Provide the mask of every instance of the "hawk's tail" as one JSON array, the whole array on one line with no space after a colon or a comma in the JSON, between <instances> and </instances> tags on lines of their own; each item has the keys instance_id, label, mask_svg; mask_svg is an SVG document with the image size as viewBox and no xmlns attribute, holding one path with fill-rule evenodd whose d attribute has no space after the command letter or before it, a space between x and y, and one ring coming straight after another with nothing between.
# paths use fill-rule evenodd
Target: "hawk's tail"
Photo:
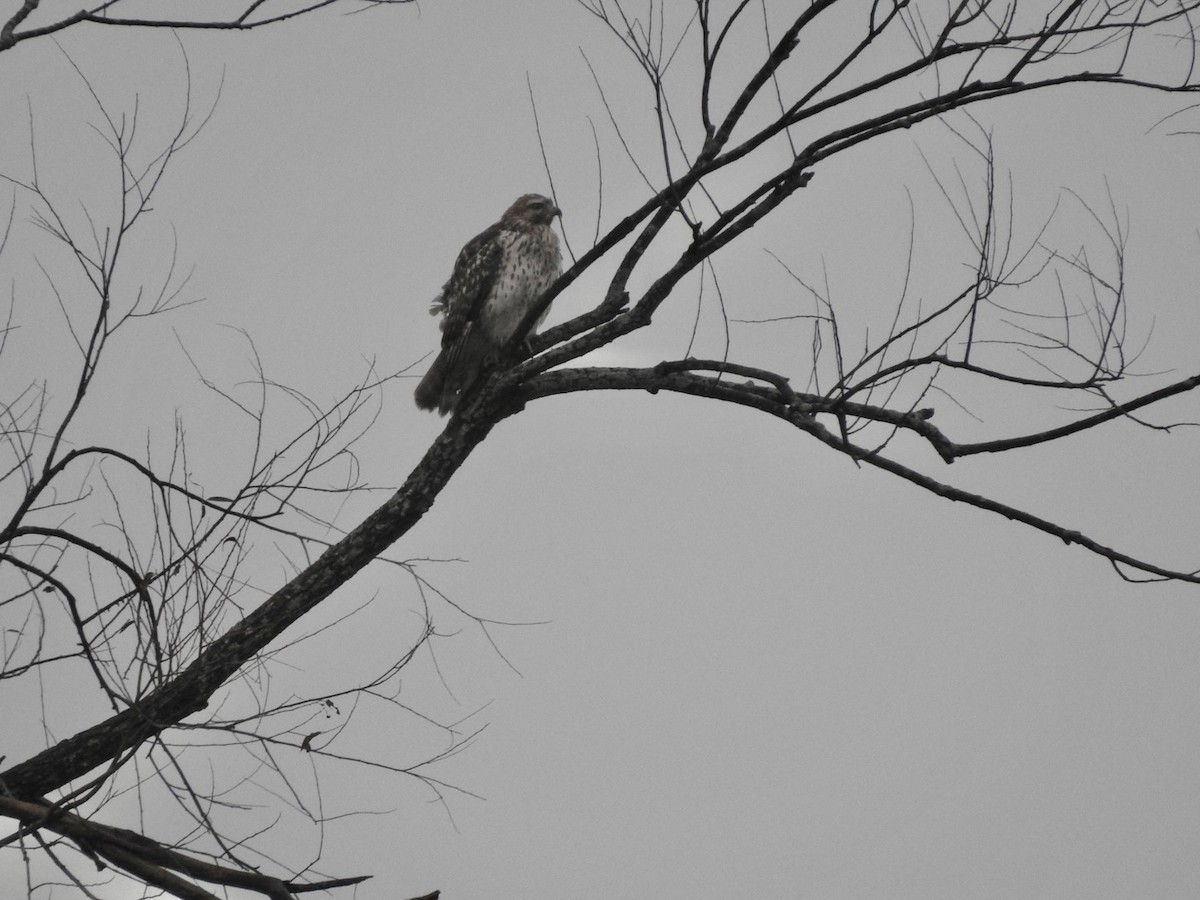
<instances>
[{"instance_id":1,"label":"hawk's tail","mask_svg":"<svg viewBox=\"0 0 1200 900\"><path fill-rule=\"evenodd\" d=\"M444 405L444 392L447 372L446 355L443 351L438 354L430 368L417 387L414 394L416 405L421 409L431 411L437 409L441 415L445 415L450 409Z\"/></svg>"},{"instance_id":2,"label":"hawk's tail","mask_svg":"<svg viewBox=\"0 0 1200 900\"><path fill-rule=\"evenodd\" d=\"M414 393L415 405L424 410L437 410L440 415L444 416L456 408L463 392L472 386L479 377L483 361L482 356L476 353L463 354L458 346L458 352L449 353L444 349L440 352Z\"/></svg>"}]
</instances>

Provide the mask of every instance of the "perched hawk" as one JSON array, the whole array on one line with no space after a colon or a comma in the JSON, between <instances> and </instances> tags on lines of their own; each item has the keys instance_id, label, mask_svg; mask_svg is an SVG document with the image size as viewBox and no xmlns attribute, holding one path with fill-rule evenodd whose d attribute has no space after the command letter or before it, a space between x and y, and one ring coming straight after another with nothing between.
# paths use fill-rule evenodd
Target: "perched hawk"
<instances>
[{"instance_id":1,"label":"perched hawk","mask_svg":"<svg viewBox=\"0 0 1200 900\"><path fill-rule=\"evenodd\" d=\"M550 199L537 194L526 194L517 199L498 221L467 243L459 253L451 276L431 305L430 314L442 314L442 349L415 391L415 403L424 410L437 409L442 416L454 409L463 393L476 381L483 367L494 364L499 350L511 339L517 327L540 296L561 273L561 258L558 240L550 225L560 211Z\"/></svg>"}]
</instances>

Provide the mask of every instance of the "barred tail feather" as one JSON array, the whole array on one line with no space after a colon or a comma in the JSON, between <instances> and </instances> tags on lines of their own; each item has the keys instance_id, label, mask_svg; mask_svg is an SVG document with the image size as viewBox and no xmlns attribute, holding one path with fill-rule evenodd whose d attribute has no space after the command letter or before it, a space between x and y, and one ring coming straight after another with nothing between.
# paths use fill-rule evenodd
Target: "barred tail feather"
<instances>
[{"instance_id":1,"label":"barred tail feather","mask_svg":"<svg viewBox=\"0 0 1200 900\"><path fill-rule=\"evenodd\" d=\"M444 350L438 354L430 368L419 384L414 393L415 402L420 409L431 411L440 407L443 401L443 392L446 380L446 354ZM448 411L444 407L438 410L443 415Z\"/></svg>"},{"instance_id":2,"label":"barred tail feather","mask_svg":"<svg viewBox=\"0 0 1200 900\"><path fill-rule=\"evenodd\" d=\"M468 328L457 344L450 350L443 380L439 410L440 414L444 415L456 408L463 394L475 384L492 349L486 337L480 329Z\"/></svg>"},{"instance_id":3,"label":"barred tail feather","mask_svg":"<svg viewBox=\"0 0 1200 900\"><path fill-rule=\"evenodd\" d=\"M414 396L417 406L424 410L436 410L443 416L455 409L462 395L478 380L485 361L489 355L486 339L470 330L461 342L441 351L416 389Z\"/></svg>"}]
</instances>

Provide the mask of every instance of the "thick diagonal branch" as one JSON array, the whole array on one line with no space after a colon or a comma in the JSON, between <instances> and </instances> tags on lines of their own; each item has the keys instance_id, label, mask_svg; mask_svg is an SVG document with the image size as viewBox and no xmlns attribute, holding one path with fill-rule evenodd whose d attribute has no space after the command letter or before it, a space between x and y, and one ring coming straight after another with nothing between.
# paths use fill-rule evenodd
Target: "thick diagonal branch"
<instances>
[{"instance_id":1,"label":"thick diagonal branch","mask_svg":"<svg viewBox=\"0 0 1200 900\"><path fill-rule=\"evenodd\" d=\"M139 702L98 724L51 747L0 774L0 783L11 796L29 801L47 795L206 707L212 695L242 667L290 626L358 572L418 522L459 466L499 420L509 413L477 405L451 420L397 493L344 538L211 645L177 677Z\"/></svg>"}]
</instances>

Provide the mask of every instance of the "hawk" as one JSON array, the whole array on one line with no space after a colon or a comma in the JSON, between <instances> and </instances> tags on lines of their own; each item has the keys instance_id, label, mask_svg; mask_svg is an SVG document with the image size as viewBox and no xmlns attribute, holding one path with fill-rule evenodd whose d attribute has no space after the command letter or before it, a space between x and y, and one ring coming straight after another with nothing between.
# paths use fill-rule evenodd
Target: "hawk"
<instances>
[{"instance_id":1,"label":"hawk","mask_svg":"<svg viewBox=\"0 0 1200 900\"><path fill-rule=\"evenodd\" d=\"M417 407L444 415L454 409L463 393L475 383L484 367L495 364L499 352L538 299L561 273L561 252L550 222L561 212L551 200L538 194L526 194L517 199L497 222L469 241L459 253L452 274L430 307L431 315L443 315L441 350L414 393ZM545 311L534 325L534 329L544 319Z\"/></svg>"}]
</instances>

